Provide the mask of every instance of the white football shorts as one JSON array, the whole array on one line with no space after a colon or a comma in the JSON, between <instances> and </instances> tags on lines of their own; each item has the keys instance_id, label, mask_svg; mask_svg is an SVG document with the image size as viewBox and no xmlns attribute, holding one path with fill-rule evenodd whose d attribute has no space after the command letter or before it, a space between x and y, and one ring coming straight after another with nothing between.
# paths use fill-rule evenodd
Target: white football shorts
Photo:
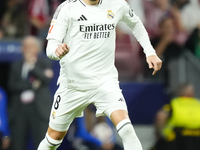
<instances>
[{"instance_id":1,"label":"white football shorts","mask_svg":"<svg viewBox=\"0 0 200 150\"><path fill-rule=\"evenodd\" d=\"M75 118L84 116L83 115L83 111L89 104L93 103L96 107L97 111L96 112L96 116L103 116L108 115L106 116L110 117L111 113L116 110L124 110L128 111L126 103L121 91L119 87L119 82L116 80L111 80L104 82L101 86L96 89L91 90L81 91L73 89L70 89L65 86L64 87L61 83L60 85L54 96L54 100L51 111L50 118L49 126L53 129L59 131L67 131L70 125Z\"/></svg>"}]
</instances>

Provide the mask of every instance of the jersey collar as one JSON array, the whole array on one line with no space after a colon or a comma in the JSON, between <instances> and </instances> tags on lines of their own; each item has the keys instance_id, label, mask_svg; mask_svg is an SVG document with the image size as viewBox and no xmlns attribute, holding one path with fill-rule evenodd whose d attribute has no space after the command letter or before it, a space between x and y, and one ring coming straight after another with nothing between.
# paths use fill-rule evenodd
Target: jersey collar
<instances>
[{"instance_id":1,"label":"jersey collar","mask_svg":"<svg viewBox=\"0 0 200 150\"><path fill-rule=\"evenodd\" d=\"M86 7L87 6L89 5L85 4L86 3L82 0L79 0L82 5ZM96 6L101 5L102 5L102 1L104 0L100 0L98 5Z\"/></svg>"}]
</instances>

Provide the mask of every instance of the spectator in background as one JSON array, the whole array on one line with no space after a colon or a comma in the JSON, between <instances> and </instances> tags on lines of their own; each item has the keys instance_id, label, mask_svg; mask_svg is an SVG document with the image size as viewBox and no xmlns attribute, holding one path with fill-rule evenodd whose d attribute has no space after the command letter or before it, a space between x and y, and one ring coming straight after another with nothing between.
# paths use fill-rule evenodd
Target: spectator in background
<instances>
[{"instance_id":1,"label":"spectator in background","mask_svg":"<svg viewBox=\"0 0 200 150\"><path fill-rule=\"evenodd\" d=\"M161 19L162 18L167 14L171 13L170 12L171 5L170 4L170 0L155 0L149 1L145 0L144 3L145 19L145 24L144 24L147 30L150 37L151 38L153 38L159 35L159 23Z\"/></svg>"},{"instance_id":2,"label":"spectator in background","mask_svg":"<svg viewBox=\"0 0 200 150\"><path fill-rule=\"evenodd\" d=\"M184 84L178 88L178 92L177 97L173 98L169 104L164 105L162 109L157 113L155 124L156 129L156 133L158 140L155 146L152 150L199 150L200 148L200 141L199 143L200 137L200 103L199 99L195 98L194 95L194 89L193 85L189 84Z\"/></svg>"},{"instance_id":3,"label":"spectator in background","mask_svg":"<svg viewBox=\"0 0 200 150\"><path fill-rule=\"evenodd\" d=\"M9 115L12 141L11 145L13 150L26 150L27 141L31 134L34 144L35 150L39 143L43 138L46 132L46 128L48 127L48 120L51 107L52 103L52 97L49 88L49 82L53 76L53 72L51 68L51 62L45 57L39 57L39 53L40 47L39 41L36 37L28 36L23 39L22 45L22 52L24 59L13 63L11 67L8 84L9 90L11 97L9 103Z\"/></svg>"},{"instance_id":4,"label":"spectator in background","mask_svg":"<svg viewBox=\"0 0 200 150\"><path fill-rule=\"evenodd\" d=\"M46 33L48 32L50 21L50 8L51 8L49 4L50 2L47 0L31 0L27 2L28 8L28 14L30 25L30 34L38 37L42 40L45 40L46 38ZM56 0L52 1L55 2L55 1Z\"/></svg>"},{"instance_id":5,"label":"spectator in background","mask_svg":"<svg viewBox=\"0 0 200 150\"><path fill-rule=\"evenodd\" d=\"M175 26L174 25L174 21L172 17L167 15L168 16L163 17L159 23L159 35L151 40L151 42L156 51L157 55L162 58L163 63L163 67L162 71L158 73L158 74L154 77L158 79L164 80L165 84L168 85L168 65L171 60L176 59L178 58L183 50L183 49L180 45L175 42L176 34ZM150 78L150 74L148 71L148 75Z\"/></svg>"},{"instance_id":6,"label":"spectator in background","mask_svg":"<svg viewBox=\"0 0 200 150\"><path fill-rule=\"evenodd\" d=\"M4 31L4 34L5 38L22 38L27 32L27 18L24 3L22 1L18 0L7 0L6 3L6 10L4 14L3 13L2 22L1 20L2 27Z\"/></svg>"},{"instance_id":7,"label":"spectator in background","mask_svg":"<svg viewBox=\"0 0 200 150\"><path fill-rule=\"evenodd\" d=\"M158 36L151 40L152 44L156 50L158 56L162 57L164 59L162 60L168 61L173 58L175 58L180 55L181 49L181 48L175 41L176 36L176 32L174 24L174 21L172 17L170 16L164 16L159 23L159 36Z\"/></svg>"},{"instance_id":8,"label":"spectator in background","mask_svg":"<svg viewBox=\"0 0 200 150\"><path fill-rule=\"evenodd\" d=\"M7 114L7 96L4 90L0 87L0 150L7 150L9 148L10 142L10 133L8 125Z\"/></svg>"},{"instance_id":9,"label":"spectator in background","mask_svg":"<svg viewBox=\"0 0 200 150\"><path fill-rule=\"evenodd\" d=\"M179 44L182 45L184 44L188 37L187 33L186 33L184 28L182 24L181 16L178 3L180 0L173 3L173 5L171 5L170 0L155 0L151 1L145 1L144 5L145 9L145 13L146 19L145 26L149 34L151 39L157 37L159 34L159 24L163 17L169 15L173 18L176 32L174 40ZM178 5L175 5L176 4Z\"/></svg>"}]
</instances>

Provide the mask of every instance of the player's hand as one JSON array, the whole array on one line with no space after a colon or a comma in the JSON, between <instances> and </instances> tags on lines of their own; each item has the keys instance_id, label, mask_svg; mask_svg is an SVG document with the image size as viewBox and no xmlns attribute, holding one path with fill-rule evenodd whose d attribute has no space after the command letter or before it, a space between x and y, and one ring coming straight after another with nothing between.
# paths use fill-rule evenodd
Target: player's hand
<instances>
[{"instance_id":1,"label":"player's hand","mask_svg":"<svg viewBox=\"0 0 200 150\"><path fill-rule=\"evenodd\" d=\"M161 69L162 65L162 62L160 58L156 55L150 55L152 56L148 56L146 61L147 61L148 64L150 69L154 69L153 73L151 74L154 75L155 75L157 71Z\"/></svg>"},{"instance_id":2,"label":"player's hand","mask_svg":"<svg viewBox=\"0 0 200 150\"><path fill-rule=\"evenodd\" d=\"M59 58L63 57L65 55L69 52L69 48L67 44L66 43L62 43L64 44L59 45L56 50L55 53Z\"/></svg>"}]
</instances>

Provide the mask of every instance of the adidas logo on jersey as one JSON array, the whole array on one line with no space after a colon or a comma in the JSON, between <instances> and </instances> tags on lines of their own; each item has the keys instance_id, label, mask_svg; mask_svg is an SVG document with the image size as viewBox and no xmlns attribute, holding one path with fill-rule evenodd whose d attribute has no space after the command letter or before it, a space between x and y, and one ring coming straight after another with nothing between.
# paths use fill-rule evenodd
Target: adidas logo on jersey
<instances>
[{"instance_id":1,"label":"adidas logo on jersey","mask_svg":"<svg viewBox=\"0 0 200 150\"><path fill-rule=\"evenodd\" d=\"M83 15L82 14L78 20L79 21L87 21L87 18Z\"/></svg>"},{"instance_id":2,"label":"adidas logo on jersey","mask_svg":"<svg viewBox=\"0 0 200 150\"><path fill-rule=\"evenodd\" d=\"M122 101L123 103L124 99L122 98L121 98L117 101Z\"/></svg>"}]
</instances>

